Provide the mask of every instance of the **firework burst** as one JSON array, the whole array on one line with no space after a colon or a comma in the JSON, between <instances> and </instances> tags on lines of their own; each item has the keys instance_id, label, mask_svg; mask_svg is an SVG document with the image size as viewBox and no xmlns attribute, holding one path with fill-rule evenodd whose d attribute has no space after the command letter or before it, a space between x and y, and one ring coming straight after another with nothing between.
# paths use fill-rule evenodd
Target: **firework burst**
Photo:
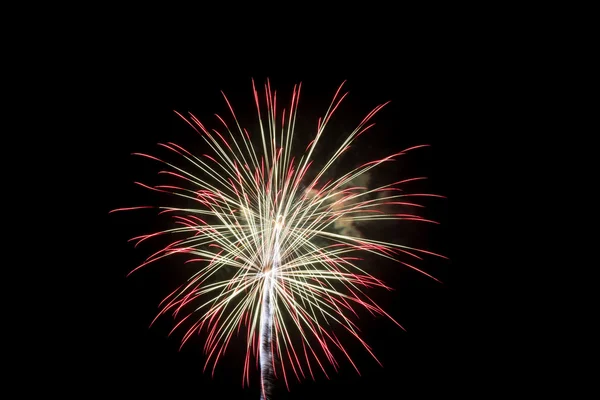
<instances>
[{"instance_id":1,"label":"firework burst","mask_svg":"<svg viewBox=\"0 0 600 400\"><path fill-rule=\"evenodd\" d=\"M137 245L156 236L167 235L177 239L152 255L131 272L157 261L178 254L185 254L197 268L189 279L163 300L158 317L171 312L179 320L171 332L185 326L182 346L196 333L205 332L206 368L214 369L234 336L245 336L246 344L242 384L249 384L251 367L256 363L261 371L261 398L268 398L270 380L282 377L287 387L290 378L315 378L315 371L320 370L327 376L326 363L338 368L337 358L342 355L359 371L331 325L338 325L352 336L377 360L370 347L360 336L355 320L360 307L375 315L384 315L402 327L364 292L371 287L390 288L366 271L356 253L369 253L398 262L431 278L435 278L414 266L410 260L420 260L423 255L444 256L403 245L366 238L355 232L336 228L366 221L401 220L432 222L410 212L394 212L394 206L412 210L422 206L413 201L423 196L443 197L430 194L406 192L409 182L425 178L410 178L370 189L354 184L376 167L423 146L416 146L358 166L333 179L326 180L333 166L358 138L373 126L371 119L385 104L379 105L364 118L320 169L311 168L315 150L321 141L332 116L347 94L342 95L340 86L324 116L318 120L315 137L296 158L293 142L301 84L294 87L290 104L279 112L276 94L266 82L264 104L252 81L260 133L252 134L241 126L227 97L223 94L232 117L230 125L218 115L222 128L209 130L194 115L180 116L199 134L212 150L212 154L195 154L172 142L158 144L181 159L181 163L171 163L147 154L134 153L161 163L169 168L159 172L174 178L177 184L150 186L136 182L145 188L185 199L191 207L130 207L112 211L152 208L160 209L159 214L171 214L176 224L173 228L133 238Z\"/></svg>"}]
</instances>

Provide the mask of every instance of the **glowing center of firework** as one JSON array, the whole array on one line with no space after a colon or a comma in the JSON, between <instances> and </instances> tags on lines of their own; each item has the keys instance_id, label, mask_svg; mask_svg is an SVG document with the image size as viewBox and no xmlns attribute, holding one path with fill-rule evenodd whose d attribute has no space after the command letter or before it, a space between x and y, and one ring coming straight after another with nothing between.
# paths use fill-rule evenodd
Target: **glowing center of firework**
<instances>
[{"instance_id":1,"label":"glowing center of firework","mask_svg":"<svg viewBox=\"0 0 600 400\"><path fill-rule=\"evenodd\" d=\"M272 277L276 274L276 270L279 266L281 261L280 256L280 236L284 223L284 219L282 215L278 215L274 222L275 234L275 240L273 248L272 258L271 262L265 264L260 272L260 277Z\"/></svg>"},{"instance_id":2,"label":"glowing center of firework","mask_svg":"<svg viewBox=\"0 0 600 400\"><path fill-rule=\"evenodd\" d=\"M284 220L283 216L279 215L278 215L275 221L275 228L278 234L281 230L282 229L284 224Z\"/></svg>"},{"instance_id":3,"label":"glowing center of firework","mask_svg":"<svg viewBox=\"0 0 600 400\"><path fill-rule=\"evenodd\" d=\"M262 270L262 274L266 276L269 275L272 271L272 264L267 264L269 265L265 265Z\"/></svg>"}]
</instances>

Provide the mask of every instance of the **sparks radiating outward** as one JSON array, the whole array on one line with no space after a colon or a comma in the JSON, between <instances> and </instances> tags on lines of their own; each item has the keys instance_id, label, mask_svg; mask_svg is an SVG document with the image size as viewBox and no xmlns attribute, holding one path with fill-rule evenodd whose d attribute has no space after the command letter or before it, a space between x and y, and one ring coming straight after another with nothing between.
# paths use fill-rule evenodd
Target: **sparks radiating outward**
<instances>
[{"instance_id":1,"label":"sparks radiating outward","mask_svg":"<svg viewBox=\"0 0 600 400\"><path fill-rule=\"evenodd\" d=\"M358 137L374 125L369 121L385 104L376 107L364 118L320 169L312 170L313 154L332 116L346 95L340 95L343 84L338 88L324 117L318 121L314 138L299 157L295 157L292 145L301 84L294 87L290 106L278 114L276 94L267 80L265 87L266 109L262 108L257 90L252 82L261 135L253 136L240 125L232 107L224 94L234 125L230 126L218 115L224 130L209 130L191 113L187 118L178 113L209 145L214 154L194 154L174 143L159 144L165 149L178 155L186 166L171 163L149 155L137 154L165 164L170 169L159 172L180 180L184 185L143 186L154 191L170 193L185 199L192 207L155 207L162 213L171 213L177 224L174 228L133 238L138 243L159 235L176 235L177 239L151 256L133 271L163 258L182 253L191 256L185 263L199 263L192 277L163 300L158 317L170 312L181 319L172 330L187 324L181 346L195 333L207 332L205 370L210 364L213 371L234 335L245 335L246 345L242 384L250 382L251 360L256 360L261 372L261 399L269 398L271 379L282 378L287 386L291 375L299 379L313 377L316 368L327 376L326 361L337 369L337 356L343 355L358 370L351 357L330 325L337 324L357 340L377 360L368 344L364 342L354 319L358 305L373 314L384 315L399 325L363 291L367 287L391 288L365 270L355 252L366 252L396 261L431 278L435 278L409 263L409 259L420 259L423 254L444 257L434 253L398 244L371 239L341 231L335 227L360 221L399 220L434 222L406 212L394 212L394 206L414 209L422 206L410 200L423 196L442 196L404 191L409 182L425 178L410 178L371 189L353 184L374 168L422 146L416 146L358 166L344 174L323 183L332 166ZM118 209L127 210L152 207L147 206Z\"/></svg>"}]
</instances>

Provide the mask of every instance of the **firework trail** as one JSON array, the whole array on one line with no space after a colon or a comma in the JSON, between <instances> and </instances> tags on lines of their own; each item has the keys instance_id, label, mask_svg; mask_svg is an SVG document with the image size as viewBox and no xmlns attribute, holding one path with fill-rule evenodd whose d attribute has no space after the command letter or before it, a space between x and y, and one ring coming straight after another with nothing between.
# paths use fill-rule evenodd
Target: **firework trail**
<instances>
[{"instance_id":1,"label":"firework trail","mask_svg":"<svg viewBox=\"0 0 600 400\"><path fill-rule=\"evenodd\" d=\"M294 87L289 108L278 111L276 94L267 80L265 87L266 110L262 109L257 90L252 82L261 135L254 136L241 126L227 97L223 95L235 123L231 126L217 114L223 130L207 129L191 112L187 118L177 112L204 140L212 150L212 154L194 154L173 142L158 144L189 164L185 167L145 154L136 154L164 164L169 168L158 173L174 178L185 185L139 185L154 191L176 195L194 206L187 207L156 207L160 212L172 215L177 227L132 238L137 245L157 236L179 237L149 257L130 273L166 257L183 254L189 257L185 264L200 265L189 279L161 302L158 317L169 312L180 319L171 332L187 324L181 347L196 333L206 332L204 370L212 363L212 374L234 335L245 335L246 343L242 385L250 383L251 360L255 360L260 371L261 400L269 398L272 379L282 378L288 389L291 373L298 380L313 376L316 368L327 376L326 362L338 370L336 355L344 355L359 373L355 364L331 326L336 324L353 337L378 361L368 344L364 342L354 321L359 306L374 315L384 315L403 328L365 293L364 289L375 287L391 289L360 266L360 253L369 253L398 262L433 279L437 279L409 263L410 259L421 260L424 255L443 256L424 250L362 237L356 229L342 229L367 221L402 220L437 223L408 212L399 212L393 208L414 209L424 207L411 199L425 196L442 197L437 195L407 192L406 187L423 177L406 179L370 189L354 183L367 180L372 169L423 146L416 146L361 165L336 178L324 182L332 167L359 137L374 125L370 120L385 104L376 107L355 128L320 169L311 168L314 152L333 114L347 94L340 95L343 84L338 88L324 117L318 120L316 135L298 158L292 146L301 84ZM143 206L113 210L151 209L155 207Z\"/></svg>"},{"instance_id":2,"label":"firework trail","mask_svg":"<svg viewBox=\"0 0 600 400\"><path fill-rule=\"evenodd\" d=\"M277 278L277 273L281 266L279 239L283 222L281 217L278 216L275 227L275 241L273 251L273 259L272 266L264 269L263 273L265 281L262 298L262 306L259 337L260 342L259 346L260 350L259 356L261 371L261 400L266 400L269 392L269 382L272 378L273 374L272 365L273 360L272 345L273 305L273 297L274 283Z\"/></svg>"}]
</instances>

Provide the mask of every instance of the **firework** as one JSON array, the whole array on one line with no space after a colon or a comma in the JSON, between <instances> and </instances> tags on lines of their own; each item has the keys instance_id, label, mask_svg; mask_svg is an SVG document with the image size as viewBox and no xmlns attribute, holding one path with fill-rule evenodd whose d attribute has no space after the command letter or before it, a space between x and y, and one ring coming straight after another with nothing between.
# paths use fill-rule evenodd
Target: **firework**
<instances>
[{"instance_id":1,"label":"firework","mask_svg":"<svg viewBox=\"0 0 600 400\"><path fill-rule=\"evenodd\" d=\"M289 379L315 378L315 369L327 374L326 363L338 368L337 356L344 355L358 372L358 368L331 326L336 324L352 336L377 360L370 347L359 335L356 309L361 307L373 314L384 315L403 328L365 293L365 289L375 287L390 289L383 282L366 271L356 253L368 253L396 261L431 278L436 279L413 265L410 260L426 255L444 256L400 244L365 238L354 229L343 229L365 221L400 220L432 222L412 213L394 211L394 206L413 210L422 207L413 200L422 196L442 197L437 195L405 192L410 182L425 178L411 178L372 188L355 184L377 167L421 146L416 146L358 166L323 183L331 175L332 167L359 137L373 126L371 119L385 104L379 105L366 116L325 162L321 168L311 168L315 150L323 138L330 119L344 98L339 87L325 115L318 120L314 138L297 157L293 145L301 84L294 87L290 105L279 112L276 95L267 80L264 104L252 82L260 132L251 133L241 126L227 97L223 94L232 117L230 123L217 115L223 128L209 130L192 114L179 116L197 132L212 150L212 154L195 154L172 142L158 145L179 157L182 163L171 163L150 155L134 153L165 164L169 168L159 173L173 178L178 184L151 186L137 183L146 188L184 198L189 207L157 207L159 214L170 213L176 224L173 228L133 238L137 245L156 236L167 235L177 238L132 271L173 255L184 253L197 268L189 279L163 300L158 317L171 312L179 320L172 331L185 326L182 346L196 333L205 332L206 368L214 369L234 336L244 336L246 345L242 384L250 384L250 371L255 362L261 372L261 398L268 398L271 379L282 378L288 388ZM155 208L147 206L118 209Z\"/></svg>"}]
</instances>

